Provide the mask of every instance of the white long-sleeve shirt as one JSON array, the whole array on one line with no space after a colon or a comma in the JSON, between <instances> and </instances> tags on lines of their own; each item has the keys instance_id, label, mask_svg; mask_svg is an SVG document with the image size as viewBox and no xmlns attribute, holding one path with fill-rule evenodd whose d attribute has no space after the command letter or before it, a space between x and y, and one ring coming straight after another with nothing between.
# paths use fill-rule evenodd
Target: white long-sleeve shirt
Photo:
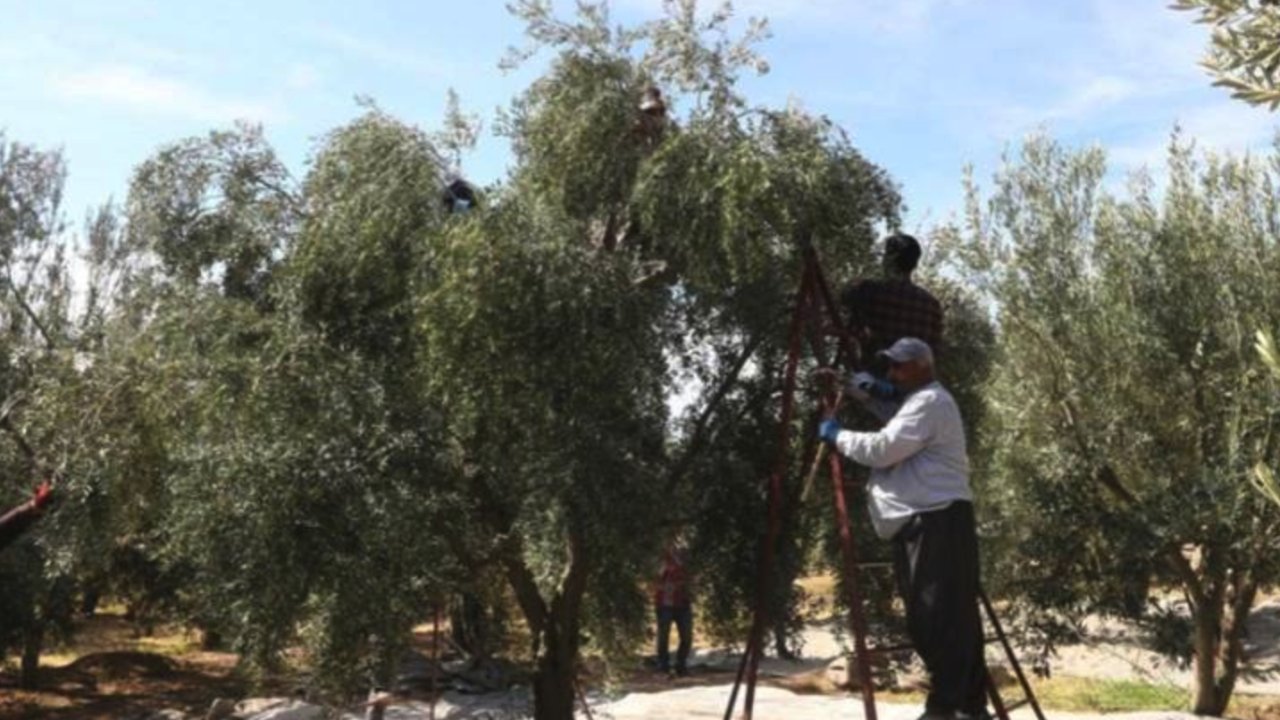
<instances>
[{"instance_id":1,"label":"white long-sleeve shirt","mask_svg":"<svg viewBox=\"0 0 1280 720\"><path fill-rule=\"evenodd\" d=\"M836 447L845 456L872 469L868 485L870 497L869 509L874 528L881 538L890 539L915 514L943 508L957 500L973 501L968 479L969 468L963 424L958 408L952 396L938 382L932 382L911 394L884 428L877 432L859 432L843 430L837 434Z\"/></svg>"}]
</instances>

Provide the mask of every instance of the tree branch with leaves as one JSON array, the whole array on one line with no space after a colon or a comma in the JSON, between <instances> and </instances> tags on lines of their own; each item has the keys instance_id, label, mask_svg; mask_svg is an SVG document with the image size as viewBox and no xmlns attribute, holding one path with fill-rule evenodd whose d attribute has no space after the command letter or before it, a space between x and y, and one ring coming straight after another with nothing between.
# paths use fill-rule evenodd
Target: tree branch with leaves
<instances>
[{"instance_id":1,"label":"tree branch with leaves","mask_svg":"<svg viewBox=\"0 0 1280 720\"><path fill-rule=\"evenodd\" d=\"M1201 64L1215 79L1214 85L1230 89L1233 96L1255 105L1265 106L1274 111L1280 106L1280 4L1272 0L1176 0L1171 7L1178 10L1197 13L1197 22L1211 27L1210 49Z\"/></svg>"}]
</instances>

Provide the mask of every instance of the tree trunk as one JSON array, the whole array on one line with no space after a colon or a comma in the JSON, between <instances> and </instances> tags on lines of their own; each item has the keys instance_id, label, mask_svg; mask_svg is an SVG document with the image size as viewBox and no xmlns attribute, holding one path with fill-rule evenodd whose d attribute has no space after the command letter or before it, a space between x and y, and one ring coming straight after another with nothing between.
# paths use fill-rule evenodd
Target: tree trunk
<instances>
[{"instance_id":1,"label":"tree trunk","mask_svg":"<svg viewBox=\"0 0 1280 720\"><path fill-rule=\"evenodd\" d=\"M581 608L586 586L588 559L583 536L572 527L569 532L569 563L561 588L546 610L540 634L541 648L534 679L534 696L535 720L573 720L579 644L579 631Z\"/></svg>"},{"instance_id":2,"label":"tree trunk","mask_svg":"<svg viewBox=\"0 0 1280 720\"><path fill-rule=\"evenodd\" d=\"M460 601L454 605L450 613L450 624L452 637L456 645L469 654L474 665L478 666L487 661L491 654L493 632L488 612L482 599L473 592L463 592L460 596Z\"/></svg>"},{"instance_id":3,"label":"tree trunk","mask_svg":"<svg viewBox=\"0 0 1280 720\"><path fill-rule=\"evenodd\" d=\"M788 630L786 626L786 618L774 620L773 627L774 642L777 657L781 659L793 661L797 659L797 655L790 648L788 644Z\"/></svg>"},{"instance_id":4,"label":"tree trunk","mask_svg":"<svg viewBox=\"0 0 1280 720\"><path fill-rule=\"evenodd\" d=\"M541 653L538 658L533 682L534 700L534 716L536 720L572 720L574 713L578 644L577 617L556 617L554 612L549 618L541 639Z\"/></svg>"},{"instance_id":5,"label":"tree trunk","mask_svg":"<svg viewBox=\"0 0 1280 720\"><path fill-rule=\"evenodd\" d=\"M1195 614L1193 692L1193 712L1199 715L1222 716L1229 698L1229 693L1223 693L1217 679L1217 667L1219 636L1219 622L1220 608L1200 606Z\"/></svg>"},{"instance_id":6,"label":"tree trunk","mask_svg":"<svg viewBox=\"0 0 1280 720\"><path fill-rule=\"evenodd\" d=\"M35 689L38 681L37 674L42 647L44 631L43 625L39 620L35 620L23 633L23 649L21 658L20 685L23 689Z\"/></svg>"},{"instance_id":7,"label":"tree trunk","mask_svg":"<svg viewBox=\"0 0 1280 720\"><path fill-rule=\"evenodd\" d=\"M202 631L200 645L201 649L205 651L214 651L223 649L225 645L222 633L214 629L204 628Z\"/></svg>"},{"instance_id":8,"label":"tree trunk","mask_svg":"<svg viewBox=\"0 0 1280 720\"><path fill-rule=\"evenodd\" d=\"M581 607L586 588L588 561L582 536L577 530L570 529L568 546L569 562L561 587L549 604L543 600L532 573L518 553L511 553L503 558L509 580L528 625L536 640L536 666L533 680L535 720L573 720Z\"/></svg>"},{"instance_id":9,"label":"tree trunk","mask_svg":"<svg viewBox=\"0 0 1280 720\"><path fill-rule=\"evenodd\" d=\"M511 516L482 481L475 484L483 517L496 532L507 535L507 542L499 559L535 642L536 665L533 682L535 720L573 720L575 695L580 618L591 560L582 531L571 522L567 535L567 567L559 588L549 603L544 599L533 574L523 556L522 541L518 533L512 531L514 523Z\"/></svg>"},{"instance_id":10,"label":"tree trunk","mask_svg":"<svg viewBox=\"0 0 1280 720\"><path fill-rule=\"evenodd\" d=\"M1192 709L1196 714L1220 717L1224 714L1233 693L1243 655L1243 638L1246 622L1256 596L1257 586L1250 572L1234 570L1209 579L1208 590L1199 596L1193 610L1194 634L1194 653Z\"/></svg>"}]
</instances>

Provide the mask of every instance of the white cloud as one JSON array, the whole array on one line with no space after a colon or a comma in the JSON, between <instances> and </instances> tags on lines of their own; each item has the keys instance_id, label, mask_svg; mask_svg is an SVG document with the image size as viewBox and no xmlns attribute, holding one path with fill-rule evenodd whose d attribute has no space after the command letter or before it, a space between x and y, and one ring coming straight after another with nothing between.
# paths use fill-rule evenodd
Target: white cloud
<instances>
[{"instance_id":1,"label":"white cloud","mask_svg":"<svg viewBox=\"0 0 1280 720\"><path fill-rule=\"evenodd\" d=\"M54 42L50 36L44 33L34 33L20 37L15 35L0 36L0 63L20 65L30 65L38 63L47 63L61 56L66 51L62 46Z\"/></svg>"},{"instance_id":2,"label":"white cloud","mask_svg":"<svg viewBox=\"0 0 1280 720\"><path fill-rule=\"evenodd\" d=\"M970 0L736 0L733 4L738 17L764 17L776 22L814 25L836 23L833 27L869 33L913 34L926 29L935 13L947 7L965 4ZM664 0L624 0L624 5L654 16L662 11ZM719 6L719 2L704 2L699 6L708 9Z\"/></svg>"},{"instance_id":3,"label":"white cloud","mask_svg":"<svg viewBox=\"0 0 1280 720\"><path fill-rule=\"evenodd\" d=\"M1241 155L1246 152L1261 150L1270 143L1277 129L1275 118L1269 112L1238 101L1230 101L1215 105L1198 107L1178 115L1177 122L1186 140L1194 141L1200 150ZM1111 147L1108 151L1109 160L1117 169L1132 170L1145 167L1157 175L1162 175L1173 125L1169 126L1137 142Z\"/></svg>"},{"instance_id":4,"label":"white cloud","mask_svg":"<svg viewBox=\"0 0 1280 720\"><path fill-rule=\"evenodd\" d=\"M1204 25L1196 24L1194 13L1174 11L1162 3L1118 2L1114 0L1092 0L1092 26L1100 47L1105 49L1105 59L1113 67L1123 67L1124 71L1140 77L1146 82L1160 86L1185 86L1187 82L1204 81L1205 76L1197 63L1206 51L1209 40L1209 32Z\"/></svg>"},{"instance_id":5,"label":"white cloud","mask_svg":"<svg viewBox=\"0 0 1280 720\"><path fill-rule=\"evenodd\" d=\"M991 119L991 130L999 137L1017 136L1045 124L1072 132L1131 134L1134 129L1145 126L1145 139L1117 148L1112 157L1140 165L1137 159L1162 161L1169 129L1179 117L1188 135L1203 138L1206 145L1238 149L1255 140L1260 127L1268 123L1223 94L1205 99L1210 80L1197 64L1207 42L1207 31L1193 22L1194 16L1154 4L1091 0L1084 23L1049 64L1042 71L1049 93L1037 92L1030 101L1025 93L1011 101L994 95L983 100ZM1193 108L1180 114L1179 108Z\"/></svg>"},{"instance_id":6,"label":"white cloud","mask_svg":"<svg viewBox=\"0 0 1280 720\"><path fill-rule=\"evenodd\" d=\"M1105 75L1092 78L1071 89L1059 103L1047 111L1046 119L1076 118L1088 115L1102 109L1133 97L1140 89L1137 83L1125 78L1112 75Z\"/></svg>"},{"instance_id":7,"label":"white cloud","mask_svg":"<svg viewBox=\"0 0 1280 720\"><path fill-rule=\"evenodd\" d=\"M311 36L322 44L351 56L357 57L387 68L399 70L435 80L445 80L457 76L458 63L424 53L357 36L328 26L312 29Z\"/></svg>"},{"instance_id":8,"label":"white cloud","mask_svg":"<svg viewBox=\"0 0 1280 720\"><path fill-rule=\"evenodd\" d=\"M1143 89L1134 81L1113 75L1100 75L1083 79L1069 86L1048 101L1035 105L1006 102L994 97L982 100L990 119L986 130L1000 139L1022 135L1037 128L1056 125L1076 125L1094 119L1100 114L1139 96Z\"/></svg>"},{"instance_id":9,"label":"white cloud","mask_svg":"<svg viewBox=\"0 0 1280 720\"><path fill-rule=\"evenodd\" d=\"M178 80L159 76L144 69L128 65L104 65L80 71L55 73L50 81L53 91L64 99L94 101L123 107L149 114L177 116L208 123L217 123L243 119L255 121L283 121L283 113L268 105L251 101L218 97L203 89Z\"/></svg>"},{"instance_id":10,"label":"white cloud","mask_svg":"<svg viewBox=\"0 0 1280 720\"><path fill-rule=\"evenodd\" d=\"M216 71L219 66L216 58L184 50L178 50L138 40L121 38L117 36L112 36L107 39L98 41L110 55L114 55L121 62L134 63L151 67L160 67L172 71L192 71L207 72Z\"/></svg>"},{"instance_id":11,"label":"white cloud","mask_svg":"<svg viewBox=\"0 0 1280 720\"><path fill-rule=\"evenodd\" d=\"M912 34L922 32L929 27L937 14L947 8L964 4L964 0L866 0L857 3L839 2L830 3L833 9L838 8L845 12L850 8L857 8L849 20L859 22L873 30L901 34Z\"/></svg>"},{"instance_id":12,"label":"white cloud","mask_svg":"<svg viewBox=\"0 0 1280 720\"><path fill-rule=\"evenodd\" d=\"M1228 100L1222 104L1198 108L1183 115L1179 122L1190 136L1206 148L1241 152L1247 149L1256 148L1270 140L1276 127L1275 116L1263 109L1235 100Z\"/></svg>"},{"instance_id":13,"label":"white cloud","mask_svg":"<svg viewBox=\"0 0 1280 720\"><path fill-rule=\"evenodd\" d=\"M305 90L313 88L319 85L321 81L321 74L315 66L305 63L295 63L287 69L285 81L292 89Z\"/></svg>"}]
</instances>

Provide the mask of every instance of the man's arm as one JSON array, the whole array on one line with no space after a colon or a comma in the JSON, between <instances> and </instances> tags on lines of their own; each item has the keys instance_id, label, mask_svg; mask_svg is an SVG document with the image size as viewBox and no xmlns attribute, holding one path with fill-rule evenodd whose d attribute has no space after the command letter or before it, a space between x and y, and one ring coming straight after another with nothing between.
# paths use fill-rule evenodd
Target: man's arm
<instances>
[{"instance_id":1,"label":"man's arm","mask_svg":"<svg viewBox=\"0 0 1280 720\"><path fill-rule=\"evenodd\" d=\"M859 432L843 430L836 435L835 445L842 454L859 463L874 468L886 468L897 464L923 449L928 442L931 432L924 403L909 400L889 422L884 428L877 432Z\"/></svg>"},{"instance_id":2,"label":"man's arm","mask_svg":"<svg viewBox=\"0 0 1280 720\"><path fill-rule=\"evenodd\" d=\"M52 500L52 488L47 481L38 485L32 499L19 505L0 517L0 550L2 550L19 537L41 516L44 507Z\"/></svg>"},{"instance_id":3,"label":"man's arm","mask_svg":"<svg viewBox=\"0 0 1280 720\"><path fill-rule=\"evenodd\" d=\"M873 416L881 423L886 423L892 419L902 407L903 402L896 388L886 381L878 378L867 372L859 372L852 375L845 386L845 394L859 402L863 409Z\"/></svg>"},{"instance_id":4,"label":"man's arm","mask_svg":"<svg viewBox=\"0 0 1280 720\"><path fill-rule=\"evenodd\" d=\"M19 537L33 524L39 515L39 511L35 506L33 501L27 501L9 511L0 517L0 551Z\"/></svg>"},{"instance_id":5,"label":"man's arm","mask_svg":"<svg viewBox=\"0 0 1280 720\"><path fill-rule=\"evenodd\" d=\"M900 404L895 401L889 400L884 400L867 397L865 398L859 398L862 408L881 423L888 423L900 408Z\"/></svg>"}]
</instances>

